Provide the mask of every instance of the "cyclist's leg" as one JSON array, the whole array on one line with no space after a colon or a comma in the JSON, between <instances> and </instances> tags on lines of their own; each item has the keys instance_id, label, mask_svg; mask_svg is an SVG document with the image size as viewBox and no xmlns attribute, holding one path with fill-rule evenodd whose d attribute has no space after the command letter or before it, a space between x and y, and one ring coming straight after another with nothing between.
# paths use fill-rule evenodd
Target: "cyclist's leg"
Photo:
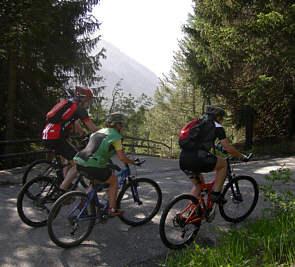
<instances>
[{"instance_id":1,"label":"cyclist's leg","mask_svg":"<svg viewBox=\"0 0 295 267\"><path fill-rule=\"evenodd\" d=\"M201 174L202 162L195 151L188 151L182 150L180 156L180 162L179 160L180 169L189 177L191 182L192 182L193 186L191 190L191 194L197 198L199 196L200 192L199 182L205 183L204 182L204 176ZM192 176L196 176L194 175L199 174L199 179L192 178ZM215 165L211 168L213 169Z\"/></svg>"},{"instance_id":2,"label":"cyclist's leg","mask_svg":"<svg viewBox=\"0 0 295 267\"><path fill-rule=\"evenodd\" d=\"M123 212L119 210L116 209L117 196L118 192L118 180L117 176L114 175L113 171L109 168L101 168L89 167L92 169L92 173L91 177L95 178L96 179L109 185L108 193L109 203L110 216L117 216L122 214Z\"/></svg>"},{"instance_id":3,"label":"cyclist's leg","mask_svg":"<svg viewBox=\"0 0 295 267\"><path fill-rule=\"evenodd\" d=\"M193 186L190 193L197 198L200 194L200 190L199 181L197 179L191 178L190 179L190 180L193 184ZM201 183L204 183L204 178L203 174L200 173L199 176L199 180L200 178Z\"/></svg>"},{"instance_id":4,"label":"cyclist's leg","mask_svg":"<svg viewBox=\"0 0 295 267\"><path fill-rule=\"evenodd\" d=\"M68 160L70 164L70 166L68 170L60 187L61 190L65 191L69 186L75 178L77 174L76 164L73 159L77 152L75 148L63 138L60 138L58 141L56 149L56 152L61 155L64 159Z\"/></svg>"},{"instance_id":5,"label":"cyclist's leg","mask_svg":"<svg viewBox=\"0 0 295 267\"><path fill-rule=\"evenodd\" d=\"M109 185L109 191L108 189L109 199L109 208L111 209L115 209L116 207L117 196L118 190L118 180L117 176L114 175L113 171L109 168L107 168L85 167L78 164L78 170L81 171L85 171L88 175L88 176L96 180L94 180L94 184L105 183ZM90 186L87 190L88 193L92 187Z\"/></svg>"},{"instance_id":6,"label":"cyclist's leg","mask_svg":"<svg viewBox=\"0 0 295 267\"><path fill-rule=\"evenodd\" d=\"M214 170L216 170L215 181L214 187L213 188L211 192L211 201L222 205L226 203L227 202L222 195L221 192L226 176L227 170L227 164L225 159L221 157L217 157L217 161Z\"/></svg>"},{"instance_id":7,"label":"cyclist's leg","mask_svg":"<svg viewBox=\"0 0 295 267\"><path fill-rule=\"evenodd\" d=\"M67 190L68 188L75 178L77 174L76 162L75 164L74 160L70 160L69 163L70 161L71 166L69 170L68 170L64 179L60 187L63 190Z\"/></svg>"},{"instance_id":8,"label":"cyclist's leg","mask_svg":"<svg viewBox=\"0 0 295 267\"><path fill-rule=\"evenodd\" d=\"M216 170L215 180L214 189L215 192L221 192L226 176L227 170L227 164L225 159L221 157L217 157L217 161L214 170Z\"/></svg>"},{"instance_id":9,"label":"cyclist's leg","mask_svg":"<svg viewBox=\"0 0 295 267\"><path fill-rule=\"evenodd\" d=\"M63 165L66 165L68 166L65 166L63 169L63 177L66 177L67 172L68 172L71 167L71 165L69 165L66 164L69 163L67 159L66 159L62 156L60 156L61 161Z\"/></svg>"},{"instance_id":10,"label":"cyclist's leg","mask_svg":"<svg viewBox=\"0 0 295 267\"><path fill-rule=\"evenodd\" d=\"M109 207L110 209L114 209L116 208L116 204L118 189L118 180L117 176L113 175L115 174L113 172L112 174L106 181L107 184L109 184Z\"/></svg>"}]
</instances>

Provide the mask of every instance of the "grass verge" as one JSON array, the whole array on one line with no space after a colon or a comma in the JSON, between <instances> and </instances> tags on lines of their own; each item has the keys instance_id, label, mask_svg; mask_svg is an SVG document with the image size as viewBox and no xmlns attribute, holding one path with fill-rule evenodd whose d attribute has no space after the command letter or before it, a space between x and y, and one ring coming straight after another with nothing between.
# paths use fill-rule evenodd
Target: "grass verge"
<instances>
[{"instance_id":1,"label":"grass verge","mask_svg":"<svg viewBox=\"0 0 295 267\"><path fill-rule=\"evenodd\" d=\"M246 227L241 230L232 230L222 235L218 246L214 248L202 248L196 244L192 247L183 250L178 252L172 257L168 257L162 266L202 266L211 267L248 266L292 266L295 262L295 213L285 213L274 218L262 218L254 222L250 223Z\"/></svg>"}]
</instances>

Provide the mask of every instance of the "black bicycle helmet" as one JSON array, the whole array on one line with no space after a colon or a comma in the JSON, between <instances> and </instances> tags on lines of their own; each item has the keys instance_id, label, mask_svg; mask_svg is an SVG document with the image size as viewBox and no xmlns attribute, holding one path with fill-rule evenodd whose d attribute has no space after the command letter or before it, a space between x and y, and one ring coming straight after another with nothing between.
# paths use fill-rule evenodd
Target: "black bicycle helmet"
<instances>
[{"instance_id":1,"label":"black bicycle helmet","mask_svg":"<svg viewBox=\"0 0 295 267\"><path fill-rule=\"evenodd\" d=\"M106 120L109 124L114 125L117 123L122 123L122 125L125 121L125 116L122 114L118 112L113 112L115 113L111 113L108 115Z\"/></svg>"},{"instance_id":2,"label":"black bicycle helmet","mask_svg":"<svg viewBox=\"0 0 295 267\"><path fill-rule=\"evenodd\" d=\"M220 117L222 118L226 116L226 113L224 109L218 106L210 105L211 106L207 106L206 113L206 114L214 117L215 118Z\"/></svg>"}]
</instances>

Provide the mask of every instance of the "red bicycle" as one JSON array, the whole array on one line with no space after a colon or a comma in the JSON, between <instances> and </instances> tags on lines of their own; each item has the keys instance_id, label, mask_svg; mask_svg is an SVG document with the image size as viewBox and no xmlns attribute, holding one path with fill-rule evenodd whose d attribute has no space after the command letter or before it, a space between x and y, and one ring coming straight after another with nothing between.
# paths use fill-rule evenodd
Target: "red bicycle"
<instances>
[{"instance_id":1,"label":"red bicycle","mask_svg":"<svg viewBox=\"0 0 295 267\"><path fill-rule=\"evenodd\" d=\"M207 183L202 182L199 179L200 187L200 195L197 199L193 195L187 194L182 194L174 198L165 208L162 214L159 227L160 236L163 242L168 248L175 249L182 248L192 242L198 234L202 221L212 222L215 215L216 204L210 201L210 194L215 181ZM235 223L240 222L249 216L254 209L258 201L259 191L257 183L251 176L237 176L233 174L233 170L230 164L231 157L227 157L227 178L228 182L224 187L222 193L227 202L225 205L219 205L219 210L222 217L227 221ZM252 157L252 153L247 158L249 159ZM195 173L193 177L197 178Z\"/></svg>"}]
</instances>

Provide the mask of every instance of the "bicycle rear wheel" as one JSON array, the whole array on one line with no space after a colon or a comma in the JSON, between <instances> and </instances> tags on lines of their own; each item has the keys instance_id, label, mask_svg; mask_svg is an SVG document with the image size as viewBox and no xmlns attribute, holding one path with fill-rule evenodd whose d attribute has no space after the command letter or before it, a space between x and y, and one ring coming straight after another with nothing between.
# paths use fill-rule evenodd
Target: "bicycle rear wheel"
<instances>
[{"instance_id":1,"label":"bicycle rear wheel","mask_svg":"<svg viewBox=\"0 0 295 267\"><path fill-rule=\"evenodd\" d=\"M44 159L40 159L40 160L33 161L28 167L25 172L23 176L22 181L23 185L24 185L29 181L36 177L41 176L57 176L57 168L58 168L57 164L52 161Z\"/></svg>"},{"instance_id":2,"label":"bicycle rear wheel","mask_svg":"<svg viewBox=\"0 0 295 267\"><path fill-rule=\"evenodd\" d=\"M50 209L54 202L53 194L59 187L55 184L55 180L51 177L41 177L37 177L31 180L26 183L19 193L17 199L17 210L20 217L22 221L28 225L33 227L37 227L46 225L47 219Z\"/></svg>"},{"instance_id":3,"label":"bicycle rear wheel","mask_svg":"<svg viewBox=\"0 0 295 267\"><path fill-rule=\"evenodd\" d=\"M125 212L119 218L125 223L129 225L136 226L144 224L151 220L156 214L159 210L162 202L162 193L160 188L156 182L148 178L139 178L133 180L125 186L123 187L118 196L117 201L117 208L121 209Z\"/></svg>"},{"instance_id":4,"label":"bicycle rear wheel","mask_svg":"<svg viewBox=\"0 0 295 267\"><path fill-rule=\"evenodd\" d=\"M259 195L259 191L257 183L252 177L248 176L238 176L230 181L225 187L222 194L227 201L227 203L219 206L220 213L223 218L227 221L235 223L242 221L249 216L256 206L258 199Z\"/></svg>"},{"instance_id":5,"label":"bicycle rear wheel","mask_svg":"<svg viewBox=\"0 0 295 267\"><path fill-rule=\"evenodd\" d=\"M161 239L165 246L172 249L177 249L182 248L191 243L196 237L201 225L201 221L200 220L194 223L189 223L186 219L190 217L193 218L198 218L200 215L200 208L197 208L196 215L191 215L195 206L200 202L193 196L188 194L184 194L178 196L167 205L164 210L162 214L159 226L159 230Z\"/></svg>"},{"instance_id":6,"label":"bicycle rear wheel","mask_svg":"<svg viewBox=\"0 0 295 267\"><path fill-rule=\"evenodd\" d=\"M51 239L55 244L59 246L64 248L68 248L76 246L83 242L87 238L91 232L95 224L95 220L96 216L95 206L93 201L90 202L84 210L82 209L89 198L87 194L77 191L73 191L65 194L56 201L53 206L49 214L48 219L48 232Z\"/></svg>"}]
</instances>

